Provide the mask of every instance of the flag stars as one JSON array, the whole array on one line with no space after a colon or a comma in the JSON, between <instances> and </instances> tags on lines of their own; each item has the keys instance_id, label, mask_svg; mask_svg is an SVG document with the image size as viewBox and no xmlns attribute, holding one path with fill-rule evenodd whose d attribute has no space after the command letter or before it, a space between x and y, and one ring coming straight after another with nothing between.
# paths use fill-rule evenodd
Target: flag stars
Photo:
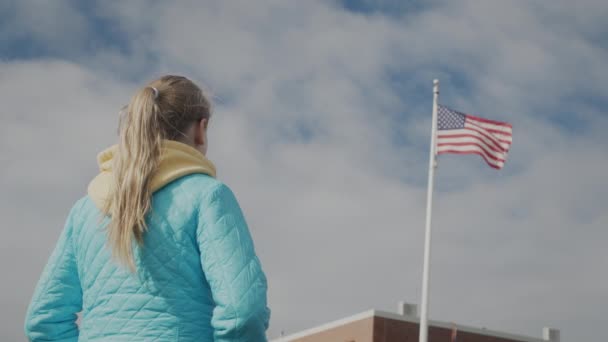
<instances>
[{"instance_id":1,"label":"flag stars","mask_svg":"<svg viewBox=\"0 0 608 342\"><path fill-rule=\"evenodd\" d=\"M447 108L442 106L438 106L437 124L438 129L441 130L460 129L464 128L465 124L465 115L451 110Z\"/></svg>"}]
</instances>

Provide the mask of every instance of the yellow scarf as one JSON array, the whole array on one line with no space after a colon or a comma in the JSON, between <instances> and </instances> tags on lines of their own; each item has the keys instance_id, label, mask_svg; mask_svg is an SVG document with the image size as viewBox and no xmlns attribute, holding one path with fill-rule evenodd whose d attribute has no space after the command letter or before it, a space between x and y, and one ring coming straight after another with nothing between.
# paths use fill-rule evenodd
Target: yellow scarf
<instances>
[{"instance_id":1,"label":"yellow scarf","mask_svg":"<svg viewBox=\"0 0 608 342\"><path fill-rule=\"evenodd\" d=\"M207 174L212 177L216 177L216 169L212 162L197 150L190 146L176 141L164 140L162 148L159 166L152 178L150 185L153 192L158 190L167 184L179 178L190 174L197 173ZM103 208L112 186L112 158L117 152L118 146L114 145L98 154L98 163L100 168L100 172L91 182L88 187L88 193L98 208Z\"/></svg>"}]
</instances>

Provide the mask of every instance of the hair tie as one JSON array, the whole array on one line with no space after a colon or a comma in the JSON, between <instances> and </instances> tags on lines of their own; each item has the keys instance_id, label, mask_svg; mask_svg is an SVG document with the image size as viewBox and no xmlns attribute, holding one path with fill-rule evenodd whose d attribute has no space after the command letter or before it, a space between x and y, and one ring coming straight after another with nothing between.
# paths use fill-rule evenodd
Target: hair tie
<instances>
[{"instance_id":1,"label":"hair tie","mask_svg":"<svg viewBox=\"0 0 608 342\"><path fill-rule=\"evenodd\" d=\"M159 92L157 88L153 87L150 88L153 90L154 94L154 99L157 99L159 95Z\"/></svg>"}]
</instances>

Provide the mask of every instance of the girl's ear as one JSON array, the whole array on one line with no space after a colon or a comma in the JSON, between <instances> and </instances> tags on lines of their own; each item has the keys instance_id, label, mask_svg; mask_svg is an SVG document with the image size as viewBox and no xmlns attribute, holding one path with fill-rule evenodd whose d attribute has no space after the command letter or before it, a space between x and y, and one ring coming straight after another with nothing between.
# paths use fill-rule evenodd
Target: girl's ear
<instances>
[{"instance_id":1,"label":"girl's ear","mask_svg":"<svg viewBox=\"0 0 608 342\"><path fill-rule=\"evenodd\" d=\"M207 140L206 133L208 125L208 120L209 119L205 118L199 121L199 122L195 124L195 132L194 141L196 145L205 145Z\"/></svg>"}]
</instances>

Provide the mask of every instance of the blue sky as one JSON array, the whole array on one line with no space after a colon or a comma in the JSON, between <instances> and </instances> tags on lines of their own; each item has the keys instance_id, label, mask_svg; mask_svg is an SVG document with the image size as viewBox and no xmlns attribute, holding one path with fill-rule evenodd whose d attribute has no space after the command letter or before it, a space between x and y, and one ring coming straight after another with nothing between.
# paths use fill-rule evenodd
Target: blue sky
<instances>
[{"instance_id":1,"label":"blue sky","mask_svg":"<svg viewBox=\"0 0 608 342\"><path fill-rule=\"evenodd\" d=\"M210 89L216 104L211 131L210 158L217 164L220 178L232 187L245 211L270 284L269 298L273 313L269 336L296 331L372 308L394 311L397 301L419 302L432 80L441 80L441 103L458 110L514 124L514 142L505 168L498 172L486 166L478 156L441 156L437 173L430 315L435 319L536 336L545 324L562 329L563 340L586 341L607 339L599 324L608 304L606 265L608 185L604 175L608 160L605 132L608 127L608 78L605 18L608 8L602 1L505 2L495 1L275 1L186 2L134 1L121 3L64 1L11 1L0 4L0 89L4 110L0 117L0 144L5 165L1 180L0 215L5 218L0 263L3 269L18 269L2 288L0 300L6 312L2 340L21 340L21 320L36 281L72 203L85 194L86 184L96 174L95 154L115 141L117 112L138 87L166 72L185 74Z\"/></svg>"},{"instance_id":2,"label":"blue sky","mask_svg":"<svg viewBox=\"0 0 608 342\"><path fill-rule=\"evenodd\" d=\"M86 65L90 57L109 51L128 57L133 55L134 47L127 32L118 19L99 10L103 5L97 2L64 1L59 5L31 4L22 5L12 2L5 3L0 14L3 24L2 44L0 48L0 55L4 60L13 61L44 59L51 58L72 61ZM577 105L591 105L598 108L605 107L608 103L600 90L593 94L573 88L568 93L569 98L564 101L542 104L550 114L541 114L551 123L572 134L585 134L590 124L590 118L576 113ZM380 16L397 23L407 22L419 12L430 12L442 2L351 0L353 1L337 1L332 5L361 16ZM457 90L457 95L447 91L442 92L442 102L449 104L452 96L467 97L476 91L471 83L474 74L453 69L451 61L453 55L447 54L442 56L434 56L430 70L437 75L445 76L442 80L449 90ZM411 83L411 70L402 73L399 65L386 65L385 76L387 85L392 85L392 90L397 94L407 94L408 102L424 103L428 98L428 85L421 82ZM78 35L71 32L74 26L66 25L55 33L39 32L26 26L41 17L45 21L60 20L65 14L74 16L68 18L67 22L74 18L80 23ZM597 48L599 53L606 54L606 43L601 34L586 29L578 32ZM154 68L162 57L150 52L145 60L149 68ZM425 115L429 113L407 113L397 106L395 115L402 121L413 115ZM130 76L133 82L146 77L148 71L135 68ZM575 29L574 24L564 21L550 25ZM225 101L230 98L231 94L216 94ZM397 144L405 141L396 137ZM95 64L95 68L109 66ZM528 115L539 115L537 110ZM75 35L77 39L74 45L72 40ZM30 22L22 21L29 18ZM562 18L556 14L556 19Z\"/></svg>"}]
</instances>

